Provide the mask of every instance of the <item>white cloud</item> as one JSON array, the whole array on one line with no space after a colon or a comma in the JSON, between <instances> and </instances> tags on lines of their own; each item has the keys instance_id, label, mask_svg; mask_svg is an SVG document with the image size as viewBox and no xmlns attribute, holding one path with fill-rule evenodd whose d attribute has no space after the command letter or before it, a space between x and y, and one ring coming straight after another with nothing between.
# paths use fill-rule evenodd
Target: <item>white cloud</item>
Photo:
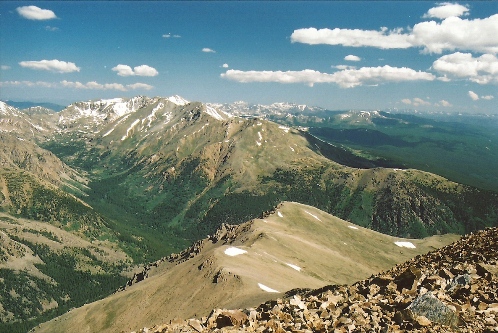
<instances>
[{"instance_id":1,"label":"white cloud","mask_svg":"<svg viewBox=\"0 0 498 333\"><path fill-rule=\"evenodd\" d=\"M423 52L440 54L444 51L464 50L487 53L498 53L498 13L487 18L470 20L464 19L457 17L450 17L444 20L440 24L434 21L422 22L415 25L412 30L409 39L413 46L418 46L423 47Z\"/></svg>"},{"instance_id":2,"label":"white cloud","mask_svg":"<svg viewBox=\"0 0 498 333\"><path fill-rule=\"evenodd\" d=\"M476 93L472 91L468 91L468 94L471 99L475 101L479 100L480 98L484 100L490 100L494 99L494 96L492 95L487 95L479 97L480 96Z\"/></svg>"},{"instance_id":3,"label":"white cloud","mask_svg":"<svg viewBox=\"0 0 498 333\"><path fill-rule=\"evenodd\" d=\"M7 65L1 65L0 69L3 70L7 70L11 69L11 67Z\"/></svg>"},{"instance_id":4,"label":"white cloud","mask_svg":"<svg viewBox=\"0 0 498 333\"><path fill-rule=\"evenodd\" d=\"M65 80L60 82L63 87L78 89L102 90L115 90L126 91L126 88L121 84L116 83L106 84L101 84L94 81L88 82L86 84L76 81L77 82L67 81Z\"/></svg>"},{"instance_id":5,"label":"white cloud","mask_svg":"<svg viewBox=\"0 0 498 333\"><path fill-rule=\"evenodd\" d=\"M169 33L167 34L163 34L162 37L165 38L172 38L170 37L177 38L181 38L181 36L179 35L173 35Z\"/></svg>"},{"instance_id":6,"label":"white cloud","mask_svg":"<svg viewBox=\"0 0 498 333\"><path fill-rule=\"evenodd\" d=\"M432 68L440 73L458 78L468 79L469 80L481 84L498 83L498 58L494 55L488 53L476 58L470 53L463 53L457 52L452 54L442 56L433 63Z\"/></svg>"},{"instance_id":7,"label":"white cloud","mask_svg":"<svg viewBox=\"0 0 498 333\"><path fill-rule=\"evenodd\" d=\"M153 86L147 84L141 83L137 83L126 85L126 86L119 83L109 83L103 84L93 81L85 83L68 81L64 80L59 83L64 87L77 89L100 90L117 90L121 91L136 90L143 90L141 89L149 90L153 88Z\"/></svg>"},{"instance_id":8,"label":"white cloud","mask_svg":"<svg viewBox=\"0 0 498 333\"><path fill-rule=\"evenodd\" d=\"M36 6L23 6L21 7L17 7L16 10L20 16L21 16L27 19L34 20L46 20L53 19L57 18L57 17L53 11L46 9L42 9Z\"/></svg>"},{"instance_id":9,"label":"white cloud","mask_svg":"<svg viewBox=\"0 0 498 333\"><path fill-rule=\"evenodd\" d=\"M436 78L438 79L437 80L444 82L449 82L452 80L445 75L441 77Z\"/></svg>"},{"instance_id":10,"label":"white cloud","mask_svg":"<svg viewBox=\"0 0 498 333\"><path fill-rule=\"evenodd\" d=\"M61 73L79 72L80 68L75 65L75 63L62 61L56 59L52 60L30 61L22 61L18 64L23 67L38 70L44 70Z\"/></svg>"},{"instance_id":11,"label":"white cloud","mask_svg":"<svg viewBox=\"0 0 498 333\"><path fill-rule=\"evenodd\" d=\"M347 55L344 59L344 60L349 61L353 61L358 62L356 61L361 61L361 58L355 55Z\"/></svg>"},{"instance_id":12,"label":"white cloud","mask_svg":"<svg viewBox=\"0 0 498 333\"><path fill-rule=\"evenodd\" d=\"M121 91L138 90L150 90L154 88L153 86L147 84L141 83L137 83L125 85L118 83L108 83L102 84L95 81L91 81L86 83L82 83L77 81L70 81L64 80L58 83L54 83L41 81L34 82L32 81L6 81L0 82L0 87L19 87L23 86L28 87L62 88L84 89L87 90L117 90Z\"/></svg>"},{"instance_id":13,"label":"white cloud","mask_svg":"<svg viewBox=\"0 0 498 333\"><path fill-rule=\"evenodd\" d=\"M113 70L111 71L116 71L119 76L132 76L135 74L133 70L130 66L126 65L119 64L111 69Z\"/></svg>"},{"instance_id":14,"label":"white cloud","mask_svg":"<svg viewBox=\"0 0 498 333\"><path fill-rule=\"evenodd\" d=\"M300 83L304 83L312 86L316 83L334 83L343 88L350 88L367 84L382 82L396 82L426 80L431 81L435 79L434 75L424 72L416 71L409 68L397 68L386 65L382 67L365 67L358 69L347 69L330 74L308 69L300 71L251 71L229 70L225 73L221 74L221 77L243 83L252 82Z\"/></svg>"},{"instance_id":15,"label":"white cloud","mask_svg":"<svg viewBox=\"0 0 498 333\"><path fill-rule=\"evenodd\" d=\"M154 88L154 87L148 84L140 83L136 83L132 84L126 85L128 86L126 87L132 90L138 90L142 89L145 90L150 90Z\"/></svg>"},{"instance_id":16,"label":"white cloud","mask_svg":"<svg viewBox=\"0 0 498 333\"><path fill-rule=\"evenodd\" d=\"M0 87L19 87L19 86L36 87L34 86L49 88L55 87L56 85L52 83L40 81L32 82L34 81L2 81L4 82L0 82Z\"/></svg>"},{"instance_id":17,"label":"white cloud","mask_svg":"<svg viewBox=\"0 0 498 333\"><path fill-rule=\"evenodd\" d=\"M325 28L321 29L312 28L296 29L291 36L291 41L312 45L323 44L356 47L374 47L382 49L404 49L414 47L420 47L424 53L434 53L439 54L445 51L463 50L487 53L498 53L498 13L487 18L470 20L452 16L445 19L439 23L434 21L423 22L416 24L406 33L400 28L389 30L385 27L377 30L343 29L338 28L332 29Z\"/></svg>"},{"instance_id":18,"label":"white cloud","mask_svg":"<svg viewBox=\"0 0 498 333\"><path fill-rule=\"evenodd\" d=\"M441 100L439 103L440 106L447 107L452 107L452 104L449 102L445 100Z\"/></svg>"},{"instance_id":19,"label":"white cloud","mask_svg":"<svg viewBox=\"0 0 498 333\"><path fill-rule=\"evenodd\" d=\"M135 75L140 76L156 76L159 74L157 70L154 68L147 65L141 65L134 68Z\"/></svg>"},{"instance_id":20,"label":"white cloud","mask_svg":"<svg viewBox=\"0 0 498 333\"><path fill-rule=\"evenodd\" d=\"M217 52L209 48L204 48L203 47L202 52L209 53L215 53Z\"/></svg>"},{"instance_id":21,"label":"white cloud","mask_svg":"<svg viewBox=\"0 0 498 333\"><path fill-rule=\"evenodd\" d=\"M441 4L437 7L430 8L427 13L423 15L423 18L435 18L444 19L450 17L458 17L464 15L468 15L469 9L462 5L455 3L450 3L446 2Z\"/></svg>"},{"instance_id":22,"label":"white cloud","mask_svg":"<svg viewBox=\"0 0 498 333\"><path fill-rule=\"evenodd\" d=\"M58 31L59 29L60 28L49 26L45 26L45 30L55 32L53 31Z\"/></svg>"},{"instance_id":23,"label":"white cloud","mask_svg":"<svg viewBox=\"0 0 498 333\"><path fill-rule=\"evenodd\" d=\"M224 68L228 68L230 66L226 63L225 63L221 66Z\"/></svg>"},{"instance_id":24,"label":"white cloud","mask_svg":"<svg viewBox=\"0 0 498 333\"><path fill-rule=\"evenodd\" d=\"M132 69L130 66L121 64L119 64L113 68L112 67L112 71L116 71L119 76L156 76L160 73L154 68L147 65L143 65L137 66Z\"/></svg>"},{"instance_id":25,"label":"white cloud","mask_svg":"<svg viewBox=\"0 0 498 333\"><path fill-rule=\"evenodd\" d=\"M416 107L419 106L429 106L432 104L429 102L424 100L424 99L418 97L414 97L416 98L410 99L406 98L401 100L401 102L408 105L412 105ZM445 102L447 103L446 100Z\"/></svg>"},{"instance_id":26,"label":"white cloud","mask_svg":"<svg viewBox=\"0 0 498 333\"><path fill-rule=\"evenodd\" d=\"M349 29L344 29L336 28L332 30L327 28L322 29L310 28L296 29L291 36L291 43L298 42L313 45L322 44L335 45L339 45L355 47L369 46L383 49L402 48L408 48L413 46L408 40L408 35L402 33L401 29L390 31L386 28L381 28L381 31L371 30Z\"/></svg>"},{"instance_id":27,"label":"white cloud","mask_svg":"<svg viewBox=\"0 0 498 333\"><path fill-rule=\"evenodd\" d=\"M476 95L476 93L472 91L468 91L468 94L471 99L475 101L479 100L479 97L477 93Z\"/></svg>"},{"instance_id":28,"label":"white cloud","mask_svg":"<svg viewBox=\"0 0 498 333\"><path fill-rule=\"evenodd\" d=\"M430 106L431 104L431 103L424 100L420 98L414 98L412 102L413 105L416 106Z\"/></svg>"}]
</instances>

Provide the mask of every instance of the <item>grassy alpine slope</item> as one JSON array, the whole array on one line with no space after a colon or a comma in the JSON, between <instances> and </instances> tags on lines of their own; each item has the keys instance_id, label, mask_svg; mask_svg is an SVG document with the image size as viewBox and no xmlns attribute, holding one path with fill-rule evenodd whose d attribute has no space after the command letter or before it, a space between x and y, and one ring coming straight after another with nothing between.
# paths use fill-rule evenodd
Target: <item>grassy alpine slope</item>
<instances>
[{"instance_id":1,"label":"grassy alpine slope","mask_svg":"<svg viewBox=\"0 0 498 333\"><path fill-rule=\"evenodd\" d=\"M107 298L71 311L59 318L36 327L35 332L63 332L75 327L82 331L101 332L128 332L177 318L206 317L214 307L226 307L233 308L255 306L271 298L280 297L288 290L295 288L317 288L327 284L350 284L416 256L446 245L459 238L455 235L434 236L426 239L408 240L384 235L371 230L356 226L312 207L296 203L286 202L265 217L235 226L225 226L209 238L197 243L182 254L152 264L146 272L146 278ZM400 247L394 242L409 242L397 244L414 247Z\"/></svg>"}]
</instances>

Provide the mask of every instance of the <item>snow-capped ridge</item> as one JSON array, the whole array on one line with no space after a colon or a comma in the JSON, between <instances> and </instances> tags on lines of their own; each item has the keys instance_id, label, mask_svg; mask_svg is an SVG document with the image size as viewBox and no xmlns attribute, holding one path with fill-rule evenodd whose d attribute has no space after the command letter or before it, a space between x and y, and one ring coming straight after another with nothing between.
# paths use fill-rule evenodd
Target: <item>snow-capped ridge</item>
<instances>
[{"instance_id":1,"label":"snow-capped ridge","mask_svg":"<svg viewBox=\"0 0 498 333\"><path fill-rule=\"evenodd\" d=\"M302 104L298 104L283 102L278 102L267 105L259 104L252 104L242 101L235 101L237 102L224 104L216 103L207 103L207 105L222 111L227 114L234 116L247 116L245 117L253 116L260 117L258 116L293 114L300 114L304 112L310 112L323 111L324 109L317 107L313 107Z\"/></svg>"},{"instance_id":2,"label":"snow-capped ridge","mask_svg":"<svg viewBox=\"0 0 498 333\"><path fill-rule=\"evenodd\" d=\"M212 117L218 120L224 120L230 117L230 115L211 106L207 105L205 105L205 110L203 111Z\"/></svg>"},{"instance_id":3,"label":"snow-capped ridge","mask_svg":"<svg viewBox=\"0 0 498 333\"><path fill-rule=\"evenodd\" d=\"M20 112L21 113L17 108L13 107L2 101L0 101L0 114L5 115L9 115L20 116Z\"/></svg>"},{"instance_id":4,"label":"snow-capped ridge","mask_svg":"<svg viewBox=\"0 0 498 333\"><path fill-rule=\"evenodd\" d=\"M190 103L189 101L178 95L174 95L167 98L165 99L177 105L182 106Z\"/></svg>"}]
</instances>

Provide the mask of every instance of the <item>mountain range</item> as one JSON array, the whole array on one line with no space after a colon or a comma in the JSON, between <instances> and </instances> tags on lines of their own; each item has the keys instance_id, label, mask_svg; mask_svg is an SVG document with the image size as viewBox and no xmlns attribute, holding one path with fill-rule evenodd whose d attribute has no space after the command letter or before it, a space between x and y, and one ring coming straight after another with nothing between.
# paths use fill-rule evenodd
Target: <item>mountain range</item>
<instances>
[{"instance_id":1,"label":"mountain range","mask_svg":"<svg viewBox=\"0 0 498 333\"><path fill-rule=\"evenodd\" d=\"M263 216L285 200L309 205L356 225L395 237L421 238L433 235L452 233L463 234L497 224L498 194L492 190L455 182L432 173L406 167L413 161L395 160L378 154L344 143L351 136L347 132L334 144L329 132L322 133L318 127L305 125L325 122L328 111L285 103L255 107L239 103L240 113L230 106L189 102L178 96L164 98L138 96L127 100L121 98L73 103L58 113L43 109L20 110L0 101L0 135L2 139L0 179L0 197L3 259L0 270L5 287L2 296L2 325L12 331L23 331L70 309L107 296L140 270L135 266L159 260L217 232L222 225L238 225ZM351 131L354 124L386 124L403 129L408 124L423 128L419 118L409 120L385 113L336 112L334 117L349 122L343 128ZM384 145L396 147L390 133ZM321 279L302 282L315 286ZM71 281L87 281L76 288ZM20 279L26 282L27 288L15 283ZM391 265L402 260L398 257L395 261L383 260ZM327 129L334 129L329 118ZM247 115L248 108L256 113Z\"/></svg>"}]
</instances>

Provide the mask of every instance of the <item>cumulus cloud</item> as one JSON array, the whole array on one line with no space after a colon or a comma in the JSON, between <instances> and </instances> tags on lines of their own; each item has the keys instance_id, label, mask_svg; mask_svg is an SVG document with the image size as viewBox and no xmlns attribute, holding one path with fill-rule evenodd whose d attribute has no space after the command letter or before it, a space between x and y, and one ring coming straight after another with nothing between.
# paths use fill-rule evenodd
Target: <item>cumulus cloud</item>
<instances>
[{"instance_id":1,"label":"cumulus cloud","mask_svg":"<svg viewBox=\"0 0 498 333\"><path fill-rule=\"evenodd\" d=\"M67 81L65 80L60 82L63 87L78 89L102 90L115 90L126 91L126 88L121 84L115 83L105 84L101 84L94 81L88 82L86 84L76 81L77 82Z\"/></svg>"},{"instance_id":2,"label":"cumulus cloud","mask_svg":"<svg viewBox=\"0 0 498 333\"><path fill-rule=\"evenodd\" d=\"M121 64L119 64L113 68L112 67L112 71L116 71L118 76L156 76L160 73L154 68L147 65L143 65L137 66L132 69L130 66Z\"/></svg>"},{"instance_id":3,"label":"cumulus cloud","mask_svg":"<svg viewBox=\"0 0 498 333\"><path fill-rule=\"evenodd\" d=\"M93 81L85 83L68 81L64 80L59 83L64 87L76 89L99 90L117 90L121 91L136 90L150 90L154 87L148 84L140 83L136 83L127 85L123 85L118 83L107 83L103 84Z\"/></svg>"},{"instance_id":4,"label":"cumulus cloud","mask_svg":"<svg viewBox=\"0 0 498 333\"><path fill-rule=\"evenodd\" d=\"M431 104L430 102L426 101L421 98L415 98L412 100L412 104L415 106L430 106Z\"/></svg>"},{"instance_id":5,"label":"cumulus cloud","mask_svg":"<svg viewBox=\"0 0 498 333\"><path fill-rule=\"evenodd\" d=\"M126 87L132 90L138 90L142 89L145 90L150 90L154 88L154 87L148 84L140 83L136 83L132 84L126 85L128 86Z\"/></svg>"},{"instance_id":6,"label":"cumulus cloud","mask_svg":"<svg viewBox=\"0 0 498 333\"><path fill-rule=\"evenodd\" d=\"M419 106L429 106L432 104L429 102L424 100L424 99L418 97L414 97L416 98L410 99L406 98L401 100L401 102L408 105L412 105L416 107Z\"/></svg>"},{"instance_id":7,"label":"cumulus cloud","mask_svg":"<svg viewBox=\"0 0 498 333\"><path fill-rule=\"evenodd\" d=\"M438 104L438 106L447 107L452 107L452 104L449 102L445 100L441 100Z\"/></svg>"},{"instance_id":8,"label":"cumulus cloud","mask_svg":"<svg viewBox=\"0 0 498 333\"><path fill-rule=\"evenodd\" d=\"M433 18L444 19L450 17L458 17L464 15L468 15L469 9L465 6L455 3L450 3L446 2L441 4L437 7L430 8L427 13L423 15L423 18Z\"/></svg>"},{"instance_id":9,"label":"cumulus cloud","mask_svg":"<svg viewBox=\"0 0 498 333\"><path fill-rule=\"evenodd\" d=\"M464 50L487 53L498 53L498 13L487 18L470 20L453 17L446 18L440 24L434 21L422 22L415 25L408 39L413 46L418 46L423 47L423 52L440 54L444 51Z\"/></svg>"},{"instance_id":10,"label":"cumulus cloud","mask_svg":"<svg viewBox=\"0 0 498 333\"><path fill-rule=\"evenodd\" d=\"M158 75L158 71L154 68L147 65L141 65L134 68L135 75L140 76L156 76Z\"/></svg>"},{"instance_id":11,"label":"cumulus cloud","mask_svg":"<svg viewBox=\"0 0 498 333\"><path fill-rule=\"evenodd\" d=\"M204 48L203 47L202 52L209 53L215 53L217 52L212 49L208 48Z\"/></svg>"},{"instance_id":12,"label":"cumulus cloud","mask_svg":"<svg viewBox=\"0 0 498 333\"><path fill-rule=\"evenodd\" d=\"M486 95L479 97L480 96L476 93L472 91L468 91L468 94L471 99L475 101L479 100L480 98L484 100L490 100L494 99L494 96L492 95Z\"/></svg>"},{"instance_id":13,"label":"cumulus cloud","mask_svg":"<svg viewBox=\"0 0 498 333\"><path fill-rule=\"evenodd\" d=\"M431 105L431 103L426 101L423 99L419 97L416 97L412 99L406 98L401 100L402 103L415 106L427 106Z\"/></svg>"},{"instance_id":14,"label":"cumulus cloud","mask_svg":"<svg viewBox=\"0 0 498 333\"><path fill-rule=\"evenodd\" d=\"M135 75L135 74L133 70L130 66L126 65L119 64L111 69L113 70L111 71L116 71L119 76L131 76Z\"/></svg>"},{"instance_id":15,"label":"cumulus cloud","mask_svg":"<svg viewBox=\"0 0 498 333\"><path fill-rule=\"evenodd\" d=\"M445 55L434 61L432 68L440 73L458 78L468 79L479 84L498 83L498 59L495 55L489 54L484 54L476 58L470 53L464 53L456 52L456 53Z\"/></svg>"},{"instance_id":16,"label":"cumulus cloud","mask_svg":"<svg viewBox=\"0 0 498 333\"><path fill-rule=\"evenodd\" d=\"M291 36L291 43L297 42L312 45L324 44L333 45L338 45L354 47L359 47L366 46L384 49L403 48L408 48L414 46L408 40L408 35L402 33L402 29L398 29L391 31L384 27L379 30L341 29L340 28L330 29L326 28L322 29L310 28L296 29Z\"/></svg>"},{"instance_id":17,"label":"cumulus cloud","mask_svg":"<svg viewBox=\"0 0 498 333\"><path fill-rule=\"evenodd\" d=\"M228 68L230 66L226 63L225 63L221 66L224 68Z\"/></svg>"},{"instance_id":18,"label":"cumulus cloud","mask_svg":"<svg viewBox=\"0 0 498 333\"><path fill-rule=\"evenodd\" d=\"M7 70L11 69L11 67L7 65L1 65L0 69L3 70Z\"/></svg>"},{"instance_id":19,"label":"cumulus cloud","mask_svg":"<svg viewBox=\"0 0 498 333\"><path fill-rule=\"evenodd\" d=\"M356 61L361 61L361 58L355 55L347 55L344 59L344 60L349 61L353 61L358 62Z\"/></svg>"},{"instance_id":20,"label":"cumulus cloud","mask_svg":"<svg viewBox=\"0 0 498 333\"><path fill-rule=\"evenodd\" d=\"M57 17L53 11L46 9L42 9L36 6L24 6L20 7L17 7L16 10L20 16L27 19L34 20L46 20L53 19L57 18Z\"/></svg>"},{"instance_id":21,"label":"cumulus cloud","mask_svg":"<svg viewBox=\"0 0 498 333\"><path fill-rule=\"evenodd\" d=\"M291 42L295 42L313 45L321 44L338 45L353 47L373 47L383 49L404 49L413 47L422 48L422 52L440 54L444 51L462 50L486 53L498 53L498 13L487 18L469 20L454 16L448 17L440 22L430 21L418 23L406 32L401 28L390 30L384 27L378 30L344 29L337 28L333 29L324 28L324 29L309 28L297 29L291 34Z\"/></svg>"},{"instance_id":22,"label":"cumulus cloud","mask_svg":"<svg viewBox=\"0 0 498 333\"><path fill-rule=\"evenodd\" d=\"M28 68L36 70L44 70L61 73L79 72L80 68L75 65L75 63L62 61L56 59L52 60L30 61L22 61L18 63L22 67Z\"/></svg>"},{"instance_id":23,"label":"cumulus cloud","mask_svg":"<svg viewBox=\"0 0 498 333\"><path fill-rule=\"evenodd\" d=\"M57 83L52 82L36 81L37 82L29 81L4 81L0 82L0 87L33 87L56 88L70 88L74 89L95 90L116 90L120 91L139 90L150 90L154 88L153 86L147 84L141 83L137 83L126 85L118 83L108 83L102 84L95 81L91 81L86 83L82 83L78 81L70 81L64 80Z\"/></svg>"},{"instance_id":24,"label":"cumulus cloud","mask_svg":"<svg viewBox=\"0 0 498 333\"><path fill-rule=\"evenodd\" d=\"M229 70L225 73L221 74L221 77L227 79L243 83L254 82L298 83L303 83L312 86L316 83L334 83L343 88L350 88L367 84L386 82L397 82L426 80L430 81L435 79L434 75L426 72L417 71L405 67L401 68L393 67L387 65L382 67L365 67L358 69L347 69L330 74L308 69L300 71L251 71Z\"/></svg>"},{"instance_id":25,"label":"cumulus cloud","mask_svg":"<svg viewBox=\"0 0 498 333\"><path fill-rule=\"evenodd\" d=\"M472 91L468 91L468 94L471 99L475 101L479 100L479 97L477 93L476 95L476 93Z\"/></svg>"}]
</instances>

